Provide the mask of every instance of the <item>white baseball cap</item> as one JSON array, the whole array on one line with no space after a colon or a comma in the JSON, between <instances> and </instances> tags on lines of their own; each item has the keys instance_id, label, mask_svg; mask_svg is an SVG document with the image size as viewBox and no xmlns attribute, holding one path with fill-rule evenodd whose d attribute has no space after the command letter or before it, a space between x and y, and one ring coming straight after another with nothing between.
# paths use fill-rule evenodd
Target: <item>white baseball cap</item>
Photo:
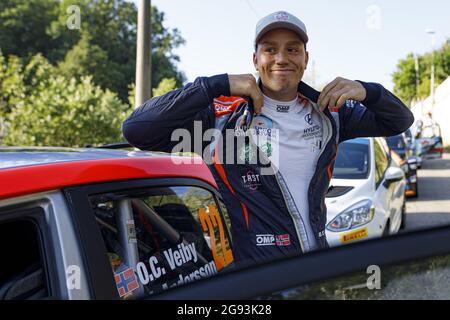
<instances>
[{"instance_id":1,"label":"white baseball cap","mask_svg":"<svg viewBox=\"0 0 450 320\"><path fill-rule=\"evenodd\" d=\"M272 13L266 16L259 20L256 26L254 45L256 45L263 35L269 31L280 28L288 29L293 31L297 33L301 40L306 44L309 40L305 24L299 19L295 16L285 11L277 11L279 12Z\"/></svg>"}]
</instances>

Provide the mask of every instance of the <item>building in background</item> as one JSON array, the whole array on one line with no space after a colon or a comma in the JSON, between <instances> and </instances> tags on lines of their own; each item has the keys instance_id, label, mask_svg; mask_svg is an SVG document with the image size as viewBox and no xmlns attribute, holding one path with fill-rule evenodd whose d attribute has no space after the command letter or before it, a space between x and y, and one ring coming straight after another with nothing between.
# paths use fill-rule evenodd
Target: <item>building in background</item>
<instances>
[{"instance_id":1,"label":"building in background","mask_svg":"<svg viewBox=\"0 0 450 320\"><path fill-rule=\"evenodd\" d=\"M432 104L432 100L431 96L422 101L420 101L412 105L411 108L416 120L415 124L419 121L426 122L428 113L432 113L432 119L440 126L443 143L444 145L449 146L450 144L450 76L440 85L436 88L435 93L435 102L433 107Z\"/></svg>"}]
</instances>

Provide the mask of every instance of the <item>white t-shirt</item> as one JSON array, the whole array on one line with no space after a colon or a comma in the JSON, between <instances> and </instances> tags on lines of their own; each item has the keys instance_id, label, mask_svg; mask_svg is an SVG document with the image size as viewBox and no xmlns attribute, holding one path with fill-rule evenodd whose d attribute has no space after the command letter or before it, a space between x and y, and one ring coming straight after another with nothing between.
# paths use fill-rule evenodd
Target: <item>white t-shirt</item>
<instances>
[{"instance_id":1,"label":"white t-shirt","mask_svg":"<svg viewBox=\"0 0 450 320\"><path fill-rule=\"evenodd\" d=\"M311 179L314 174L317 162L323 143L323 134L321 117L314 111L312 105L309 101L299 98L286 102L276 101L264 95L264 104L261 115L254 118L252 124L257 135L269 132L273 136L277 135L276 143L272 144L268 154L269 158L277 167L292 196L300 216L295 217L297 227L302 221L307 235L306 251L317 248L316 239L310 225L308 197L308 190Z\"/></svg>"}]
</instances>

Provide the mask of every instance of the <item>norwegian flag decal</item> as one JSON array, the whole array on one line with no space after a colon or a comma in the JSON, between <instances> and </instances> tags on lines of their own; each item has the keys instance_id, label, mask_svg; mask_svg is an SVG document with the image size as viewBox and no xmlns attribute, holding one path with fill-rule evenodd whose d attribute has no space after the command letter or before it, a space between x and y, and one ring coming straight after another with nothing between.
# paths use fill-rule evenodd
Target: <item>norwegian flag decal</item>
<instances>
[{"instance_id":1,"label":"norwegian flag decal","mask_svg":"<svg viewBox=\"0 0 450 320\"><path fill-rule=\"evenodd\" d=\"M139 285L133 270L132 268L129 268L119 273L115 274L115 281L118 292L120 297L122 297L127 294L135 290L139 287Z\"/></svg>"}]
</instances>

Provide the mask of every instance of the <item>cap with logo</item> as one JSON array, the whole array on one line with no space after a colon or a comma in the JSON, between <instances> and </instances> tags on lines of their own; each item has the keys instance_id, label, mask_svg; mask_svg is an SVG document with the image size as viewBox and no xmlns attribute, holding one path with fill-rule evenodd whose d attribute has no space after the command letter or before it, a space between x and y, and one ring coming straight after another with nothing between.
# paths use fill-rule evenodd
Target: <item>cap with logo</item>
<instances>
[{"instance_id":1,"label":"cap with logo","mask_svg":"<svg viewBox=\"0 0 450 320\"><path fill-rule=\"evenodd\" d=\"M305 24L299 19L293 15L285 11L277 11L279 12L272 13L264 17L257 22L254 43L256 47L256 45L263 35L269 31L276 29L282 28L291 30L297 33L301 40L306 44L309 40Z\"/></svg>"}]
</instances>

